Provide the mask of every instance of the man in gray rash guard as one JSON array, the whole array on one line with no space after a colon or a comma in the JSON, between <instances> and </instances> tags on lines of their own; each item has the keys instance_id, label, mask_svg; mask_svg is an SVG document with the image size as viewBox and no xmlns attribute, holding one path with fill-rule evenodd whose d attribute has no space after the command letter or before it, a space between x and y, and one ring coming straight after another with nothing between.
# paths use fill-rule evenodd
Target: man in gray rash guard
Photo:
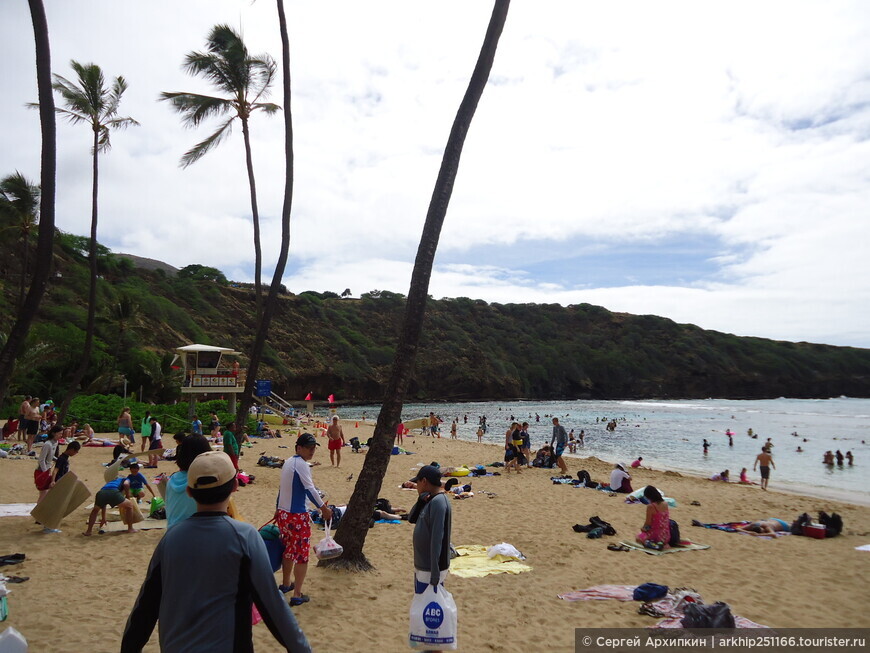
<instances>
[{"instance_id":1,"label":"man in gray rash guard","mask_svg":"<svg viewBox=\"0 0 870 653\"><path fill-rule=\"evenodd\" d=\"M419 572L428 572L429 584L436 586L445 579L450 563L451 505L442 487L440 471L433 466L427 465L422 467L414 480L420 497L409 514L409 522L415 523L415 529L413 534L414 562L415 569ZM415 588L420 582L419 577L415 583ZM417 593L423 592L421 588Z\"/></svg>"},{"instance_id":2,"label":"man in gray rash guard","mask_svg":"<svg viewBox=\"0 0 870 653\"><path fill-rule=\"evenodd\" d=\"M170 529L156 546L146 577L126 626L121 645L121 653L141 652L158 620L160 650L175 653L252 653L252 603L256 605L265 623L282 648L292 653L311 653L309 643L277 587L262 538L251 525L231 519L226 512L230 496L237 486L236 470L226 453L209 451L196 456L188 471L188 493L197 503L198 512Z\"/></svg>"}]
</instances>

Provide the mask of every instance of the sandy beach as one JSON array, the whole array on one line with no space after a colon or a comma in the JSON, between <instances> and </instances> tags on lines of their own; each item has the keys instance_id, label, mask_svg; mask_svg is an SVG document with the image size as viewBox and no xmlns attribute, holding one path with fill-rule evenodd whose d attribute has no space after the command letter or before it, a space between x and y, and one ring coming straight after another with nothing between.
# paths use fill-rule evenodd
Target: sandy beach
<instances>
[{"instance_id":1,"label":"sandy beach","mask_svg":"<svg viewBox=\"0 0 870 653\"><path fill-rule=\"evenodd\" d=\"M854 549L870 542L870 507L777 492L775 471L767 493L754 486L718 483L670 472L634 470L634 488L651 483L680 504L670 514L680 525L682 537L712 548L655 556L638 551L613 552L606 545L634 538L644 520L644 506L624 504L624 497L551 483L558 470L530 469L523 473L471 479L474 498L453 501L453 544L491 545L507 541L525 554L532 570L524 574L447 579L459 610L459 644L462 651L574 651L574 627L649 627L657 620L637 613L638 603L607 600L566 602L556 595L600 584L636 585L647 582L696 588L706 602L725 601L737 615L774 627L870 627L866 606L870 603L870 553ZM25 553L25 563L0 568L0 573L31 577L26 583L10 585L9 618L0 628L12 625L25 635L32 651L115 651L161 530L82 537L88 502L63 521L61 534L45 535L30 517L0 517L0 554ZM293 610L316 651L405 651L411 590L413 525L377 523L367 535L366 552L377 571L354 575L311 566L305 588L312 601ZM415 455L393 455L380 495L399 508L411 508L417 493L398 486L413 475L415 465L438 461L442 466L486 464L503 458L498 446L418 436L405 438L405 447ZM234 496L243 518L258 527L272 518L280 470L255 466L260 453L283 458L293 454L293 440L286 438L256 441L245 451L239 465L257 479ZM777 517L791 522L803 511L814 515L821 510L840 513L844 522L843 536L822 540L790 535L771 540L691 526L691 521L720 522ZM365 456L344 448L341 468L331 467L325 445L315 455L314 481L335 505L347 503ZM0 504L35 502L37 494L32 481L35 459L0 459ZM94 493L100 488L112 448L84 448L70 466ZM595 514L614 525L618 536L591 540L571 529ZM594 458L568 460L571 474L586 468L595 480L607 482L612 465ZM264 625L255 626L255 647L264 652L277 647ZM346 437L367 438L373 425L344 423ZM160 462L158 473L176 471L174 462ZM158 651L156 630L146 651Z\"/></svg>"}]
</instances>

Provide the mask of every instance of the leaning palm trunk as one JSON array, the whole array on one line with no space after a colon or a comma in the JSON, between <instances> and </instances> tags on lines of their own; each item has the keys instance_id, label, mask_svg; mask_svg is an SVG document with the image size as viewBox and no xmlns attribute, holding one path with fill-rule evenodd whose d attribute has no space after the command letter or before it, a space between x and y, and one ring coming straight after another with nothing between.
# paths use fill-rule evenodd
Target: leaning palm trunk
<instances>
[{"instance_id":1,"label":"leaning palm trunk","mask_svg":"<svg viewBox=\"0 0 870 653\"><path fill-rule=\"evenodd\" d=\"M97 278L97 235L98 213L98 168L99 130L94 128L93 144L92 179L92 215L89 248L89 277L88 310L86 323L85 340L79 364L73 374L61 405L59 413L58 423L63 424L72 401L89 367L93 345L95 325Z\"/></svg>"},{"instance_id":2,"label":"leaning palm trunk","mask_svg":"<svg viewBox=\"0 0 870 653\"><path fill-rule=\"evenodd\" d=\"M255 297L256 315L258 320L262 314L262 301L261 276L262 260L259 218L256 185L253 167L247 118L242 118L242 127L246 158L246 165L250 189L255 256Z\"/></svg>"},{"instance_id":3,"label":"leaning palm trunk","mask_svg":"<svg viewBox=\"0 0 870 653\"><path fill-rule=\"evenodd\" d=\"M335 539L345 550L340 558L319 563L354 570L367 570L373 568L362 552L373 507L377 499L388 464L396 427L400 421L404 398L413 370L424 317L432 268L441 230L451 196L465 138L490 72L509 6L509 0L496 0L492 15L477 63L453 124L431 199L413 270L401 333L383 403L375 428L372 441L346 512L341 522Z\"/></svg>"},{"instance_id":4,"label":"leaning palm trunk","mask_svg":"<svg viewBox=\"0 0 870 653\"><path fill-rule=\"evenodd\" d=\"M277 306L279 290L288 257L290 240L290 215L292 206L294 183L294 164L289 46L286 18L282 0L277 0L277 6L282 45L283 99L285 130L285 186L281 217L282 232L279 256L267 297L265 301L252 348L248 365L245 390L239 403L236 418L237 428L241 428L246 422L252 401L255 382L270 324Z\"/></svg>"},{"instance_id":5,"label":"leaning palm trunk","mask_svg":"<svg viewBox=\"0 0 870 653\"><path fill-rule=\"evenodd\" d=\"M27 295L0 353L0 405L3 405L16 360L23 347L31 325L37 312L49 280L53 250L55 214L54 208L56 184L56 124L51 75L50 46L47 21L42 0L29 0L29 4L35 37L36 63L40 124L42 137L40 185L41 189L40 212L36 258L44 263L35 267Z\"/></svg>"}]
</instances>

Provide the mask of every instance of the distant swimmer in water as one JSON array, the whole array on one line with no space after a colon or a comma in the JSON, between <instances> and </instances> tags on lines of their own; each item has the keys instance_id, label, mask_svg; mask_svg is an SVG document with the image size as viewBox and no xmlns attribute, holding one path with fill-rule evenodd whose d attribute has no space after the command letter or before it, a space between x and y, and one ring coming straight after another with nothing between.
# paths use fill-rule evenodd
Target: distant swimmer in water
<instances>
[{"instance_id":1,"label":"distant swimmer in water","mask_svg":"<svg viewBox=\"0 0 870 653\"><path fill-rule=\"evenodd\" d=\"M800 453L804 452L804 451L799 445L796 450L796 452Z\"/></svg>"},{"instance_id":2,"label":"distant swimmer in water","mask_svg":"<svg viewBox=\"0 0 870 653\"><path fill-rule=\"evenodd\" d=\"M710 444L705 438L703 441L703 451L705 455L706 453L707 455Z\"/></svg>"},{"instance_id":3,"label":"distant swimmer in water","mask_svg":"<svg viewBox=\"0 0 870 653\"><path fill-rule=\"evenodd\" d=\"M848 461L848 465L852 467L853 463L854 457L851 451L847 451L845 455L846 460Z\"/></svg>"},{"instance_id":4,"label":"distant swimmer in water","mask_svg":"<svg viewBox=\"0 0 870 653\"><path fill-rule=\"evenodd\" d=\"M834 463L834 454L829 450L824 453L823 458L823 464L832 466Z\"/></svg>"}]
</instances>

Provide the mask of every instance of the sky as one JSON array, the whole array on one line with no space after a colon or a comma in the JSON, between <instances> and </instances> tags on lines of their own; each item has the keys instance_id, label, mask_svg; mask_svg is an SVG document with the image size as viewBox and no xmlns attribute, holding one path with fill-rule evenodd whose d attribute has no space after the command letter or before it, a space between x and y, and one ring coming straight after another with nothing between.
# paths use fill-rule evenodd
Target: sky
<instances>
[{"instance_id":1,"label":"sky","mask_svg":"<svg viewBox=\"0 0 870 653\"><path fill-rule=\"evenodd\" d=\"M468 134L436 257L429 293L435 297L467 297L502 303L591 303L618 312L655 315L739 335L870 348L870 4L863 2L615 2L513 1L491 75ZM492 8L488 1L447 0L437 3L394 1L285 2L289 25L295 160L290 257L283 281L291 292L388 290L406 294L428 204L451 125L477 58ZM109 79L122 74L129 85L119 111L142 125L112 134L113 148L100 162L99 241L113 250L153 258L181 267L195 263L217 267L233 280L252 281L254 256L250 203L240 125L225 143L185 170L178 166L182 154L213 131L216 122L190 130L158 95L165 90L214 94L207 82L180 69L186 53L203 49L210 27L224 22L241 31L251 53L281 57L276 9L272 0L45 0L54 72L71 78L70 60L98 63ZM17 171L39 180L39 114L24 105L37 99L32 26L26 1L0 2L0 55L6 62L0 99L0 176ZM259 114L249 121L262 227L265 279L271 279L279 247L284 170L282 117ZM58 123L57 227L70 233L89 234L91 170L87 127ZM280 73L270 100L281 102Z\"/></svg>"}]
</instances>

